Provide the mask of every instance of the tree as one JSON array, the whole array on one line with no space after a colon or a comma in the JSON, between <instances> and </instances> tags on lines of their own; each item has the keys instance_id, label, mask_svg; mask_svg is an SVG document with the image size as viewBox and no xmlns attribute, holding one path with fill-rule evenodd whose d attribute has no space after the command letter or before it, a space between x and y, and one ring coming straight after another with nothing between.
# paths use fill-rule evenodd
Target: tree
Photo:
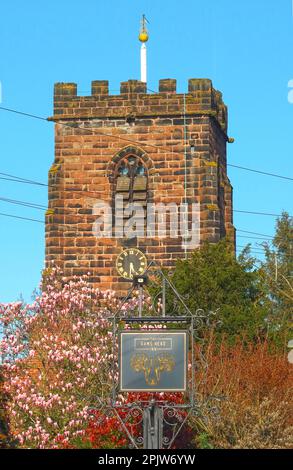
<instances>
[{"instance_id":1,"label":"tree","mask_svg":"<svg viewBox=\"0 0 293 470\"><path fill-rule=\"evenodd\" d=\"M287 330L289 325L290 318L292 322L293 304L293 219L285 211L281 218L277 219L275 236L272 241L272 246L267 242L263 244L265 251L265 260L262 264L261 268L261 272L268 296L270 300L270 314L268 318L272 328L276 330Z\"/></svg>"},{"instance_id":2,"label":"tree","mask_svg":"<svg viewBox=\"0 0 293 470\"><path fill-rule=\"evenodd\" d=\"M54 267L45 273L42 285L42 291L36 298L32 305L25 305L21 302L0 305L0 322L5 328L5 333L0 342L0 351L4 359L3 367L5 382L4 391L10 395L7 408L10 418L12 431L19 447L30 448L77 448L100 447L104 448L125 447L130 445L116 413L110 413L104 406L111 397L113 379L117 384L117 357L113 357L112 325L109 318L122 302L110 291L103 292L92 287L86 276L70 281L63 280L60 271ZM133 312L138 305L136 296L123 305L123 310ZM167 398L173 402L183 403L183 395L169 394ZM125 398L119 398L127 403L133 402L138 399L137 394L127 394ZM155 394L144 394L143 400L150 400ZM126 426L133 426L134 414ZM190 438L186 427L184 436ZM138 426L142 427L139 419ZM161 393L158 398L163 399Z\"/></svg>"},{"instance_id":3,"label":"tree","mask_svg":"<svg viewBox=\"0 0 293 470\"><path fill-rule=\"evenodd\" d=\"M251 337L257 336L264 327L264 320L266 313L263 303L263 291L258 271L254 266L254 259L249 254L249 247L241 255L237 260L233 249L227 241L223 240L216 244L205 243L200 250L195 250L188 259L178 261L175 270L171 276L171 280L191 311L195 312L198 308L207 311L218 311L217 317L221 322L220 333L226 333L232 339L239 334L244 333ZM167 307L170 312L173 308L175 297L171 290L168 290L167 299ZM183 313L183 309L177 301L176 306L178 313Z\"/></svg>"},{"instance_id":4,"label":"tree","mask_svg":"<svg viewBox=\"0 0 293 470\"><path fill-rule=\"evenodd\" d=\"M9 394L8 409L12 431L20 446L25 447L52 448L74 446L74 442L84 436L91 409L99 406L98 397L108 390L115 368L111 367L112 363L112 345L111 330L107 318L117 303L113 292L96 290L89 284L86 278L76 279L65 284L55 268L46 273L42 291L32 305L24 305L20 302L8 304L0 304L0 319L5 326L5 335L0 342L1 351L4 358L3 371L5 382L5 392Z\"/></svg>"}]
</instances>

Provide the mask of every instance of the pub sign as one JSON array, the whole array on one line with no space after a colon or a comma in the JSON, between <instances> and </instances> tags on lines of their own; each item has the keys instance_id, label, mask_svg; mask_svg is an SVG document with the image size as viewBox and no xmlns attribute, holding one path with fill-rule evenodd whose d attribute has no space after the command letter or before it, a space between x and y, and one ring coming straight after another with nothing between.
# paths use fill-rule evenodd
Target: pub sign
<instances>
[{"instance_id":1,"label":"pub sign","mask_svg":"<svg viewBox=\"0 0 293 470\"><path fill-rule=\"evenodd\" d=\"M173 330L145 331L124 331L120 333L119 344L120 391L124 391L165 392L163 391L176 392L182 392L186 391L187 383L187 362L188 340L188 332L184 330L177 331Z\"/></svg>"}]
</instances>

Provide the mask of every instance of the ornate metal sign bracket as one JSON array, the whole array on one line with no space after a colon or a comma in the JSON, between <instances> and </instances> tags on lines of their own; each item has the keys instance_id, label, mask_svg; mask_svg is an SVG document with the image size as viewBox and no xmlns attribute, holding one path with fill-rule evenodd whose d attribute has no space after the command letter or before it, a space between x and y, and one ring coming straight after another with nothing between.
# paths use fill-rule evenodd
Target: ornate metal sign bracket
<instances>
[{"instance_id":1,"label":"ornate metal sign bracket","mask_svg":"<svg viewBox=\"0 0 293 470\"><path fill-rule=\"evenodd\" d=\"M196 367L199 360L207 367L204 356L196 357L195 344L200 339L198 332L203 326L208 325L215 316L214 312L205 313L202 309L192 313L166 274L152 261L143 276L135 278L132 286L127 295L121 302L113 316L108 319L112 321L113 348L112 353L112 387L111 400L102 408L115 415L130 442L131 448L159 449L172 447L177 437L184 427L191 415L201 415L201 405L197 399ZM172 371L175 378L182 372L183 360L178 361L177 370L174 369L176 361L170 360L169 350L176 345L175 355L180 353L180 340L176 336L184 332L188 332L189 344L186 348L186 381L185 388L169 387L172 380ZM154 295L150 294L147 287L147 275L154 275L161 278L161 290ZM168 292L171 292L175 300L174 311L166 306ZM125 348L121 346L121 332L125 337ZM135 362L131 354L134 343L136 353ZM174 393L179 394L181 398L175 402ZM136 379L135 372L145 372L138 375L141 379ZM124 360L130 366L121 368ZM168 335L174 335L174 342L170 341ZM158 347L162 351L161 356L157 354ZM131 400L124 394L131 393ZM132 364L134 371L130 371ZM144 379L144 386L140 385ZM122 352L122 357L118 356Z\"/></svg>"}]
</instances>

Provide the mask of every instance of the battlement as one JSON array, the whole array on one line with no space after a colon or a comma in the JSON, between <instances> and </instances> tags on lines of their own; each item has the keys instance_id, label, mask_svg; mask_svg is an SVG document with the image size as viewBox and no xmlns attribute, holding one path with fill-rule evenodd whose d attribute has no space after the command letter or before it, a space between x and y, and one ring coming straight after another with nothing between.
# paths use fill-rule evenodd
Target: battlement
<instances>
[{"instance_id":1,"label":"battlement","mask_svg":"<svg viewBox=\"0 0 293 470\"><path fill-rule=\"evenodd\" d=\"M91 96L77 96L77 83L56 83L54 87L54 115L51 119L56 121L61 120L71 121L75 119L105 119L126 118L130 115L140 118L172 115L176 116L189 115L211 115L217 120L224 132L227 132L227 108L222 99L222 94L213 88L211 79L192 79L188 80L188 92L177 94L177 84L175 79L163 79L159 81L159 89L158 93L148 92L147 84L138 80L129 80L120 84L120 95L109 95L109 83L105 80L96 80L91 82Z\"/></svg>"}]
</instances>

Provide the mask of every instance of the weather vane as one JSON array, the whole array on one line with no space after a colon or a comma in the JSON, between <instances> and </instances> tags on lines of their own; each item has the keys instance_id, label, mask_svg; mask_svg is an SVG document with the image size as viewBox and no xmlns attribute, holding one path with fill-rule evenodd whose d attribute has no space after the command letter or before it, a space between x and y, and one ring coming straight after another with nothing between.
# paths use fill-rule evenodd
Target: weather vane
<instances>
[{"instance_id":1,"label":"weather vane","mask_svg":"<svg viewBox=\"0 0 293 470\"><path fill-rule=\"evenodd\" d=\"M147 29L146 24L148 21L145 16L144 14L143 14L141 22L141 26L139 35L139 39L142 44L141 45L141 81L146 83L147 81L147 54L146 41L147 43L149 37Z\"/></svg>"}]
</instances>

